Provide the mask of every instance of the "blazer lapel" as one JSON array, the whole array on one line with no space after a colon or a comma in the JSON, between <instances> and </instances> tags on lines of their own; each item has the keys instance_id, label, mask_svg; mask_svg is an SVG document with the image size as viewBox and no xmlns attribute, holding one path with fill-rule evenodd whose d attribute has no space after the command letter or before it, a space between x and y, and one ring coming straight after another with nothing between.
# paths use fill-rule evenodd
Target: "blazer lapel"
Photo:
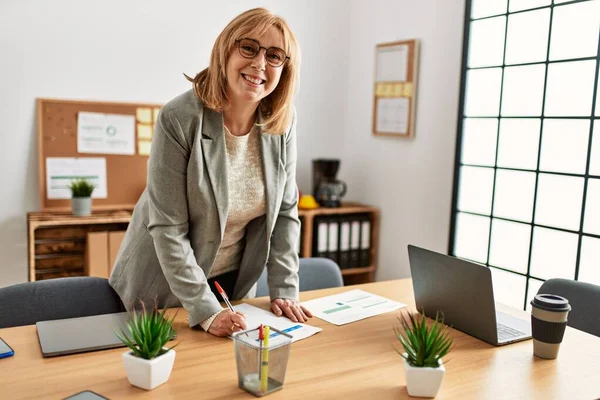
<instances>
[{"instance_id":1,"label":"blazer lapel","mask_svg":"<svg viewBox=\"0 0 600 400\"><path fill-rule=\"evenodd\" d=\"M265 184L266 207L267 237L268 240L273 229L275 220L276 206L278 202L279 183L280 143L280 136L261 132L261 146Z\"/></svg>"},{"instance_id":2,"label":"blazer lapel","mask_svg":"<svg viewBox=\"0 0 600 400\"><path fill-rule=\"evenodd\" d=\"M218 213L220 226L221 238L223 238L225 228L229 202L228 185L228 168L225 138L223 133L224 127L222 114L204 107L204 116L202 126L202 151L204 160L210 180Z\"/></svg>"}]
</instances>

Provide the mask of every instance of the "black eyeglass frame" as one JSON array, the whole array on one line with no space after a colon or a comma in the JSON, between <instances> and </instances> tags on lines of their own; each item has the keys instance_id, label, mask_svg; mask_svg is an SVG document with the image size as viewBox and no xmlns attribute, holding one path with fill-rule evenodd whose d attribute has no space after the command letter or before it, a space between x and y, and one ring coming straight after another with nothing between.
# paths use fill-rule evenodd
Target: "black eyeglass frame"
<instances>
[{"instance_id":1,"label":"black eyeglass frame","mask_svg":"<svg viewBox=\"0 0 600 400\"><path fill-rule=\"evenodd\" d=\"M249 38L242 38L235 41L238 45L238 50L241 56L247 59L253 59L257 57L261 49L265 49L265 54L271 49L275 49L282 52L286 56L283 60L280 65L274 65L270 63L267 57L266 61L269 65L275 68L282 67L286 62L286 61L291 59L284 50L278 47L273 47L267 48L261 45L257 40ZM258 50L254 56L250 57L244 55L241 49L241 41L248 40L253 42L258 45Z\"/></svg>"}]
</instances>

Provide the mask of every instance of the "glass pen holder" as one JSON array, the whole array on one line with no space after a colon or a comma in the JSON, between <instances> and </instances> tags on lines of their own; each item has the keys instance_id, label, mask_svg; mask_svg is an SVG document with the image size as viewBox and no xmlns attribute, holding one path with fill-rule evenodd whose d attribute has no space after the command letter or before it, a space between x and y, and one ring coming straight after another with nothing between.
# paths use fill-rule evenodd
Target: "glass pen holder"
<instances>
[{"instance_id":1,"label":"glass pen holder","mask_svg":"<svg viewBox=\"0 0 600 400\"><path fill-rule=\"evenodd\" d=\"M286 372L292 336L280 330L270 328L268 344L259 339L259 328L237 332L233 335L239 387L244 390L258 397L264 396L278 390L282 389Z\"/></svg>"}]
</instances>

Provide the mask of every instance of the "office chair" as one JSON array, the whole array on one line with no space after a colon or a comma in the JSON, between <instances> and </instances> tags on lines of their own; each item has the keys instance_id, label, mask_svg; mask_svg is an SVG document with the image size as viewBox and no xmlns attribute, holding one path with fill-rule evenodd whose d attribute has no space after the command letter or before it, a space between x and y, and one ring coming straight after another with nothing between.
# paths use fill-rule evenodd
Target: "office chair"
<instances>
[{"instance_id":1,"label":"office chair","mask_svg":"<svg viewBox=\"0 0 600 400\"><path fill-rule=\"evenodd\" d=\"M596 336L600 337L600 286L578 281L563 279L551 279L544 282L540 288L537 294L555 294L567 298L572 308L568 316L568 326L581 330Z\"/></svg>"},{"instance_id":2,"label":"office chair","mask_svg":"<svg viewBox=\"0 0 600 400\"><path fill-rule=\"evenodd\" d=\"M343 286L343 279L338 265L332 260L325 258L301 258L299 266L299 290L304 291L321 289L333 287L339 287ZM267 272L265 268L257 283L257 289L256 296L258 297L270 295L267 282Z\"/></svg>"},{"instance_id":3,"label":"office chair","mask_svg":"<svg viewBox=\"0 0 600 400\"><path fill-rule=\"evenodd\" d=\"M39 321L79 317L120 312L126 311L118 295L108 283L108 279L95 277L71 277L53 279L17 284L0 289L0 328L34 324Z\"/></svg>"}]
</instances>

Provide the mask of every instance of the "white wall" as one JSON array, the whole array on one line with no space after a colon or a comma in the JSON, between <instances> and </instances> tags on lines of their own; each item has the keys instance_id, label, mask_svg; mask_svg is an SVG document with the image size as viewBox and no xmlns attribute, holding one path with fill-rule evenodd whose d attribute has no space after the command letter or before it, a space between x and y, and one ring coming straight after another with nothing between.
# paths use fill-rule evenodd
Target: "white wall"
<instances>
[{"instance_id":1,"label":"white wall","mask_svg":"<svg viewBox=\"0 0 600 400\"><path fill-rule=\"evenodd\" d=\"M448 234L460 69L464 0L334 0L256 1L242 0L221 2L186 0L159 1L25 0L0 3L0 77L0 164L2 191L0 198L0 286L27 281L26 212L39 210L35 97L115 101L164 102L190 87L181 74L193 74L206 66L212 45L219 32L236 14L256 6L265 6L287 19L300 41L303 57L300 92L297 100L299 144L298 182L302 191L309 192L311 183L311 159L319 157L338 157L343 160L339 177L349 183L348 198L380 206L382 213L379 279L408 276L406 244L414 243L445 251ZM378 138L371 135L372 85L375 43L418 37L422 44L420 65L415 140Z\"/></svg>"},{"instance_id":2,"label":"white wall","mask_svg":"<svg viewBox=\"0 0 600 400\"><path fill-rule=\"evenodd\" d=\"M285 17L299 40L303 53L301 90L297 100L299 143L298 179L301 189L308 191L310 184L310 159L332 152L337 145L336 135L344 118L343 93L345 89L347 72L346 64L349 9L345 0L246 1L145 0L131 1L107 0L0 1L0 74L2 81L0 92L0 178L2 194L0 198L0 286L27 281L27 253L26 212L39 210L37 144L35 110L35 97L114 101L165 102L191 87L181 73L193 75L207 65L214 40L229 21L243 11L258 6L264 6Z\"/></svg>"},{"instance_id":3,"label":"white wall","mask_svg":"<svg viewBox=\"0 0 600 400\"><path fill-rule=\"evenodd\" d=\"M352 0L350 16L350 40L349 67L344 126L344 143L341 168L339 176L348 183L349 191L347 197L379 206L381 211L380 246L377 280L405 277L410 275L406 245L414 244L445 252L448 242L460 78L463 21L465 0L369 0ZM421 43L417 96L415 139L403 139L372 136L371 130L373 99L374 52L376 43L415 38Z\"/></svg>"}]
</instances>

